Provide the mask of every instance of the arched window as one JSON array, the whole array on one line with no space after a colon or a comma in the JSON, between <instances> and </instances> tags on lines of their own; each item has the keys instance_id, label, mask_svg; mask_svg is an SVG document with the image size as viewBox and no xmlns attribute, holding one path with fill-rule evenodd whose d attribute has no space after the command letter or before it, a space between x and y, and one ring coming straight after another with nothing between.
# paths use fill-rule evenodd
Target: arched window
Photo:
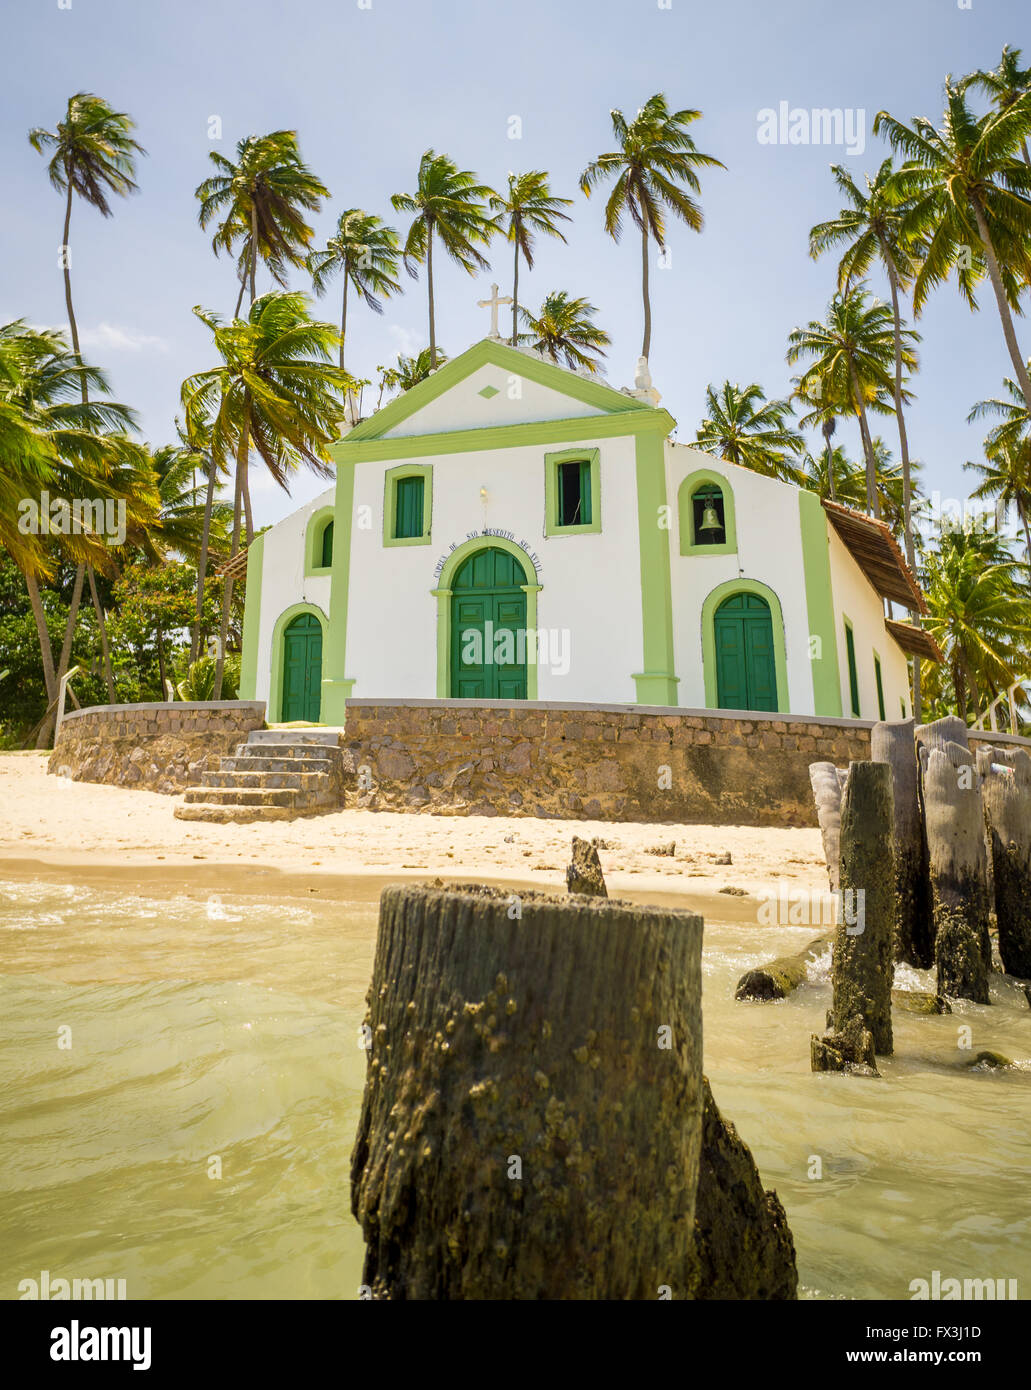
<instances>
[{"instance_id":1,"label":"arched window","mask_svg":"<svg viewBox=\"0 0 1031 1390\"><path fill-rule=\"evenodd\" d=\"M729 480L716 470L702 469L683 478L678 490L678 505L680 548L681 555L723 555L737 553L734 495Z\"/></svg>"},{"instance_id":2,"label":"arched window","mask_svg":"<svg viewBox=\"0 0 1031 1390\"><path fill-rule=\"evenodd\" d=\"M318 509L310 516L307 524L305 542L305 576L330 575L333 557L334 523L334 511L332 505Z\"/></svg>"},{"instance_id":3,"label":"arched window","mask_svg":"<svg viewBox=\"0 0 1031 1390\"><path fill-rule=\"evenodd\" d=\"M324 527L321 540L321 567L326 568L332 567L334 524L332 518Z\"/></svg>"}]
</instances>

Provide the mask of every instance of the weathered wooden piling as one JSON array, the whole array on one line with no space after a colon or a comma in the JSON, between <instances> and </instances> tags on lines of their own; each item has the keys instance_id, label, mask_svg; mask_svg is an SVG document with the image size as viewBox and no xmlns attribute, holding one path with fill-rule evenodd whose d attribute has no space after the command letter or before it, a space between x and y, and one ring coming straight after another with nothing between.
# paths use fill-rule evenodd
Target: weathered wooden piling
<instances>
[{"instance_id":1,"label":"weathered wooden piling","mask_svg":"<svg viewBox=\"0 0 1031 1390\"><path fill-rule=\"evenodd\" d=\"M1026 979L1031 977L1031 759L1023 749L992 748L983 775L982 792L998 933L999 952L1005 972Z\"/></svg>"},{"instance_id":2,"label":"weathered wooden piling","mask_svg":"<svg viewBox=\"0 0 1031 1390\"><path fill-rule=\"evenodd\" d=\"M384 889L367 1022L371 1037L366 1084L351 1167L352 1208L367 1241L364 1280L374 1299L655 1299L666 1286L674 1297L689 1296L696 1262L693 1233L703 1114L701 1059L701 918L686 912L576 895L515 894L477 886L413 886Z\"/></svg>"},{"instance_id":3,"label":"weathered wooden piling","mask_svg":"<svg viewBox=\"0 0 1031 1390\"><path fill-rule=\"evenodd\" d=\"M877 723L871 732L871 757L873 761L890 765L892 775L895 857L895 921L894 958L920 968L929 968L933 963L933 920L926 848L919 793L919 770L915 742L916 725L913 717L902 721Z\"/></svg>"},{"instance_id":4,"label":"weathered wooden piling","mask_svg":"<svg viewBox=\"0 0 1031 1390\"><path fill-rule=\"evenodd\" d=\"M935 958L938 994L989 1004L988 980L991 962L984 814L980 787L974 758L968 747L955 742L927 741L919 744L921 771L921 791L927 838L935 931Z\"/></svg>"},{"instance_id":5,"label":"weathered wooden piling","mask_svg":"<svg viewBox=\"0 0 1031 1390\"><path fill-rule=\"evenodd\" d=\"M876 1054L892 1053L891 992L894 971L895 883L892 771L886 763L864 761L851 763L842 800L840 889L842 897L842 915L834 945L832 969L833 1000L829 1024L839 1033L850 1019L857 1016L872 1036Z\"/></svg>"},{"instance_id":6,"label":"weathered wooden piling","mask_svg":"<svg viewBox=\"0 0 1031 1390\"><path fill-rule=\"evenodd\" d=\"M839 885L841 781L838 770L833 762L826 761L809 764L809 773L822 839L831 892L837 892Z\"/></svg>"},{"instance_id":7,"label":"weathered wooden piling","mask_svg":"<svg viewBox=\"0 0 1031 1390\"><path fill-rule=\"evenodd\" d=\"M773 959L745 972L740 979L735 990L735 1000L769 1001L785 998L806 980L808 964L817 959L832 946L833 937L821 937L809 943L802 951Z\"/></svg>"}]
</instances>

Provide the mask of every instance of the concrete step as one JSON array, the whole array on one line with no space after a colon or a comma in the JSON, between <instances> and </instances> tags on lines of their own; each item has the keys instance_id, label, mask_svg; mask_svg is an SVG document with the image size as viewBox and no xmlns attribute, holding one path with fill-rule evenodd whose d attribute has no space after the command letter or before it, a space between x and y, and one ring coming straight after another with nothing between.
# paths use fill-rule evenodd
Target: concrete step
<instances>
[{"instance_id":1,"label":"concrete step","mask_svg":"<svg viewBox=\"0 0 1031 1390\"><path fill-rule=\"evenodd\" d=\"M187 788L183 804L234 805L257 807L262 806L296 808L301 801L302 794L295 789L259 789L200 786Z\"/></svg>"},{"instance_id":2,"label":"concrete step","mask_svg":"<svg viewBox=\"0 0 1031 1390\"><path fill-rule=\"evenodd\" d=\"M224 772L307 773L317 773L329 775L334 771L335 763L329 758L321 757L292 757L249 754L244 756L223 756L221 760L220 771Z\"/></svg>"},{"instance_id":3,"label":"concrete step","mask_svg":"<svg viewBox=\"0 0 1031 1390\"><path fill-rule=\"evenodd\" d=\"M308 729L299 728L252 730L248 736L248 743L253 745L282 744L327 745L338 748L342 730L334 728L312 728Z\"/></svg>"},{"instance_id":4,"label":"concrete step","mask_svg":"<svg viewBox=\"0 0 1031 1390\"><path fill-rule=\"evenodd\" d=\"M250 759L254 758L269 757L324 761L339 764L342 756L340 750L331 745L321 744L300 744L296 742L284 743L278 744L239 744L234 748L233 757Z\"/></svg>"},{"instance_id":5,"label":"concrete step","mask_svg":"<svg viewBox=\"0 0 1031 1390\"><path fill-rule=\"evenodd\" d=\"M287 789L317 794L329 791L329 774L323 771L290 771L280 772L261 770L226 770L224 766L216 771L207 771L202 774L202 786L210 788L236 788L242 790L274 790Z\"/></svg>"},{"instance_id":6,"label":"concrete step","mask_svg":"<svg viewBox=\"0 0 1031 1390\"><path fill-rule=\"evenodd\" d=\"M248 823L272 821L286 821L319 814L319 808L287 807L263 805L258 806L196 802L183 802L174 807L174 817L183 820L213 823Z\"/></svg>"}]
</instances>

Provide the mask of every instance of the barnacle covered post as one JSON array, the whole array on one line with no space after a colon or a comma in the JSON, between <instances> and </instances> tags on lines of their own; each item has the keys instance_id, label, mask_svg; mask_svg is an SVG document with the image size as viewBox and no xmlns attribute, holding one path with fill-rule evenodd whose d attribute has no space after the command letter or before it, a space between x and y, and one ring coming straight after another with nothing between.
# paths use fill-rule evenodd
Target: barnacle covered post
<instances>
[{"instance_id":1,"label":"barnacle covered post","mask_svg":"<svg viewBox=\"0 0 1031 1390\"><path fill-rule=\"evenodd\" d=\"M999 953L1006 973L1026 979L1031 977L1031 759L1023 749L992 748L983 779L983 798L998 931Z\"/></svg>"},{"instance_id":2,"label":"barnacle covered post","mask_svg":"<svg viewBox=\"0 0 1031 1390\"><path fill-rule=\"evenodd\" d=\"M843 776L832 762L823 761L809 764L809 773L827 867L830 890L837 893L839 882L840 832L840 813Z\"/></svg>"},{"instance_id":3,"label":"barnacle covered post","mask_svg":"<svg viewBox=\"0 0 1031 1390\"><path fill-rule=\"evenodd\" d=\"M687 912L585 896L516 895L496 889L415 885L384 889L368 1015L368 1073L352 1161L352 1209L366 1236L365 1283L374 1299L576 1299L689 1297L694 1274L693 1231L703 1116L700 971L702 919Z\"/></svg>"},{"instance_id":4,"label":"barnacle covered post","mask_svg":"<svg viewBox=\"0 0 1031 1390\"><path fill-rule=\"evenodd\" d=\"M925 839L920 807L919 772L915 743L916 722L910 718L902 721L877 723L871 731L871 757L873 761L887 764L891 767L894 815L896 920L894 947L895 959L924 969L933 965L932 915Z\"/></svg>"}]
</instances>

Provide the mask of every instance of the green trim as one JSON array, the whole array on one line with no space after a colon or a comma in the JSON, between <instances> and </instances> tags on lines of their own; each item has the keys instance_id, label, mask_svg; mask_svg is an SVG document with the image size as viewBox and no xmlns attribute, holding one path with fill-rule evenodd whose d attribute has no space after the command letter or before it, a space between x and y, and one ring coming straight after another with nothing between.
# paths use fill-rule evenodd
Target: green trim
<instances>
[{"instance_id":1,"label":"green trim","mask_svg":"<svg viewBox=\"0 0 1031 1390\"><path fill-rule=\"evenodd\" d=\"M850 619L843 612L842 616L846 634L845 639L848 668L850 703L852 718L861 718L861 696L859 688L858 663L855 647L854 627Z\"/></svg>"},{"instance_id":2,"label":"green trim","mask_svg":"<svg viewBox=\"0 0 1031 1390\"><path fill-rule=\"evenodd\" d=\"M346 676L346 637L352 555L351 538L354 510L354 467L352 463L338 458L336 497L334 511L334 557L330 594L330 616L328 636L324 643L321 718L324 724L340 726L344 725L346 700L351 696L355 680Z\"/></svg>"},{"instance_id":3,"label":"green trim","mask_svg":"<svg viewBox=\"0 0 1031 1390\"><path fill-rule=\"evenodd\" d=\"M882 722L886 720L882 665L880 657L876 647L873 651L876 693L878 705L879 718Z\"/></svg>"},{"instance_id":4,"label":"green trim","mask_svg":"<svg viewBox=\"0 0 1031 1390\"><path fill-rule=\"evenodd\" d=\"M429 544L431 539L433 466L410 463L386 470L384 478L383 533L383 546L408 546ZM396 527L397 481L410 477L422 477L424 481L423 500L423 531L419 537L397 537L394 533Z\"/></svg>"},{"instance_id":5,"label":"green trim","mask_svg":"<svg viewBox=\"0 0 1031 1390\"><path fill-rule=\"evenodd\" d=\"M483 339L389 403L348 433L347 442L381 439L386 431L397 428L403 422L486 365L493 365L510 374L516 375L556 391L565 396L608 413L632 414L653 409L642 402L611 387L589 381L578 375L495 340Z\"/></svg>"},{"instance_id":6,"label":"green trim","mask_svg":"<svg viewBox=\"0 0 1031 1390\"><path fill-rule=\"evenodd\" d=\"M545 537L558 537L601 532L600 470L600 449L595 448L573 448L545 454ZM589 523L570 526L558 525L558 468L561 463L585 460L590 464L590 485L591 519Z\"/></svg>"},{"instance_id":7,"label":"green trim","mask_svg":"<svg viewBox=\"0 0 1031 1390\"><path fill-rule=\"evenodd\" d=\"M737 553L736 519L734 495L729 480L722 474L714 470L702 469L692 473L683 480L678 490L678 513L680 552L681 556L690 555L713 556ZM708 482L720 488L723 496L726 542L714 545L699 543L693 539L693 516L692 499L699 486Z\"/></svg>"},{"instance_id":8,"label":"green trim","mask_svg":"<svg viewBox=\"0 0 1031 1390\"><path fill-rule=\"evenodd\" d=\"M648 433L637 435L635 442L635 466L637 495L642 618L643 671L633 674L637 703L655 705L676 705L678 679L675 674L669 530L660 526L660 519L667 504L664 436Z\"/></svg>"},{"instance_id":9,"label":"green trim","mask_svg":"<svg viewBox=\"0 0 1031 1390\"><path fill-rule=\"evenodd\" d=\"M273 630L271 648L271 674L269 698L266 711L266 722L271 723L282 721L282 691L285 630L294 619L302 614L311 614L318 619L322 628L324 660L329 628L328 618L321 608L308 602L301 602L292 605L281 613L277 619ZM320 703L320 723L326 723L325 713ZM322 688L324 697L325 684L323 680Z\"/></svg>"},{"instance_id":10,"label":"green trim","mask_svg":"<svg viewBox=\"0 0 1031 1390\"><path fill-rule=\"evenodd\" d=\"M244 619L243 623L241 669L239 688L239 699L256 700L258 656L260 633L261 596L262 590L264 532L255 537L248 549L246 573Z\"/></svg>"},{"instance_id":11,"label":"green trim","mask_svg":"<svg viewBox=\"0 0 1031 1390\"><path fill-rule=\"evenodd\" d=\"M711 709L719 709L716 656L714 634L714 622L716 610L725 599L739 593L749 593L765 599L770 609L773 629L777 699L777 713L788 713L791 709L787 676L786 645L782 611L778 595L770 588L761 582L743 578L723 582L709 593L702 606L701 627L705 696L706 706Z\"/></svg>"},{"instance_id":12,"label":"green trim","mask_svg":"<svg viewBox=\"0 0 1031 1390\"><path fill-rule=\"evenodd\" d=\"M533 446L642 434L659 434L665 438L675 427L675 421L664 409L649 409L634 413L581 416L551 421L542 421L382 439L354 440L355 431L333 445L331 451L339 467L346 462L365 462L413 458L510 447Z\"/></svg>"},{"instance_id":13,"label":"green trim","mask_svg":"<svg viewBox=\"0 0 1031 1390\"><path fill-rule=\"evenodd\" d=\"M818 716L842 717L843 709L830 562L828 520L818 494L804 490L799 492L799 512L803 567L809 629L809 647L813 686L814 714ZM819 656L813 653L814 637L818 643Z\"/></svg>"},{"instance_id":14,"label":"green trim","mask_svg":"<svg viewBox=\"0 0 1031 1390\"><path fill-rule=\"evenodd\" d=\"M429 592L437 599L437 663L436 696L440 699L450 698L451 615L452 580L463 562L472 554L483 548L498 548L514 556L519 563L528 582L520 587L526 595L527 665L527 700L536 700L538 696L537 639L537 595L542 587L536 580L531 561L525 550L512 542L498 536L484 536L467 540L450 553L440 573L438 585ZM529 640L529 633L534 633L534 641ZM534 582L530 582L529 574L534 574Z\"/></svg>"},{"instance_id":15,"label":"green trim","mask_svg":"<svg viewBox=\"0 0 1031 1390\"><path fill-rule=\"evenodd\" d=\"M316 510L310 517L306 528L304 570L305 577L325 576L332 574L332 567L324 567L321 563L322 537L327 523L333 521L335 516L335 509L332 504ZM334 532L334 545L337 537Z\"/></svg>"}]
</instances>

